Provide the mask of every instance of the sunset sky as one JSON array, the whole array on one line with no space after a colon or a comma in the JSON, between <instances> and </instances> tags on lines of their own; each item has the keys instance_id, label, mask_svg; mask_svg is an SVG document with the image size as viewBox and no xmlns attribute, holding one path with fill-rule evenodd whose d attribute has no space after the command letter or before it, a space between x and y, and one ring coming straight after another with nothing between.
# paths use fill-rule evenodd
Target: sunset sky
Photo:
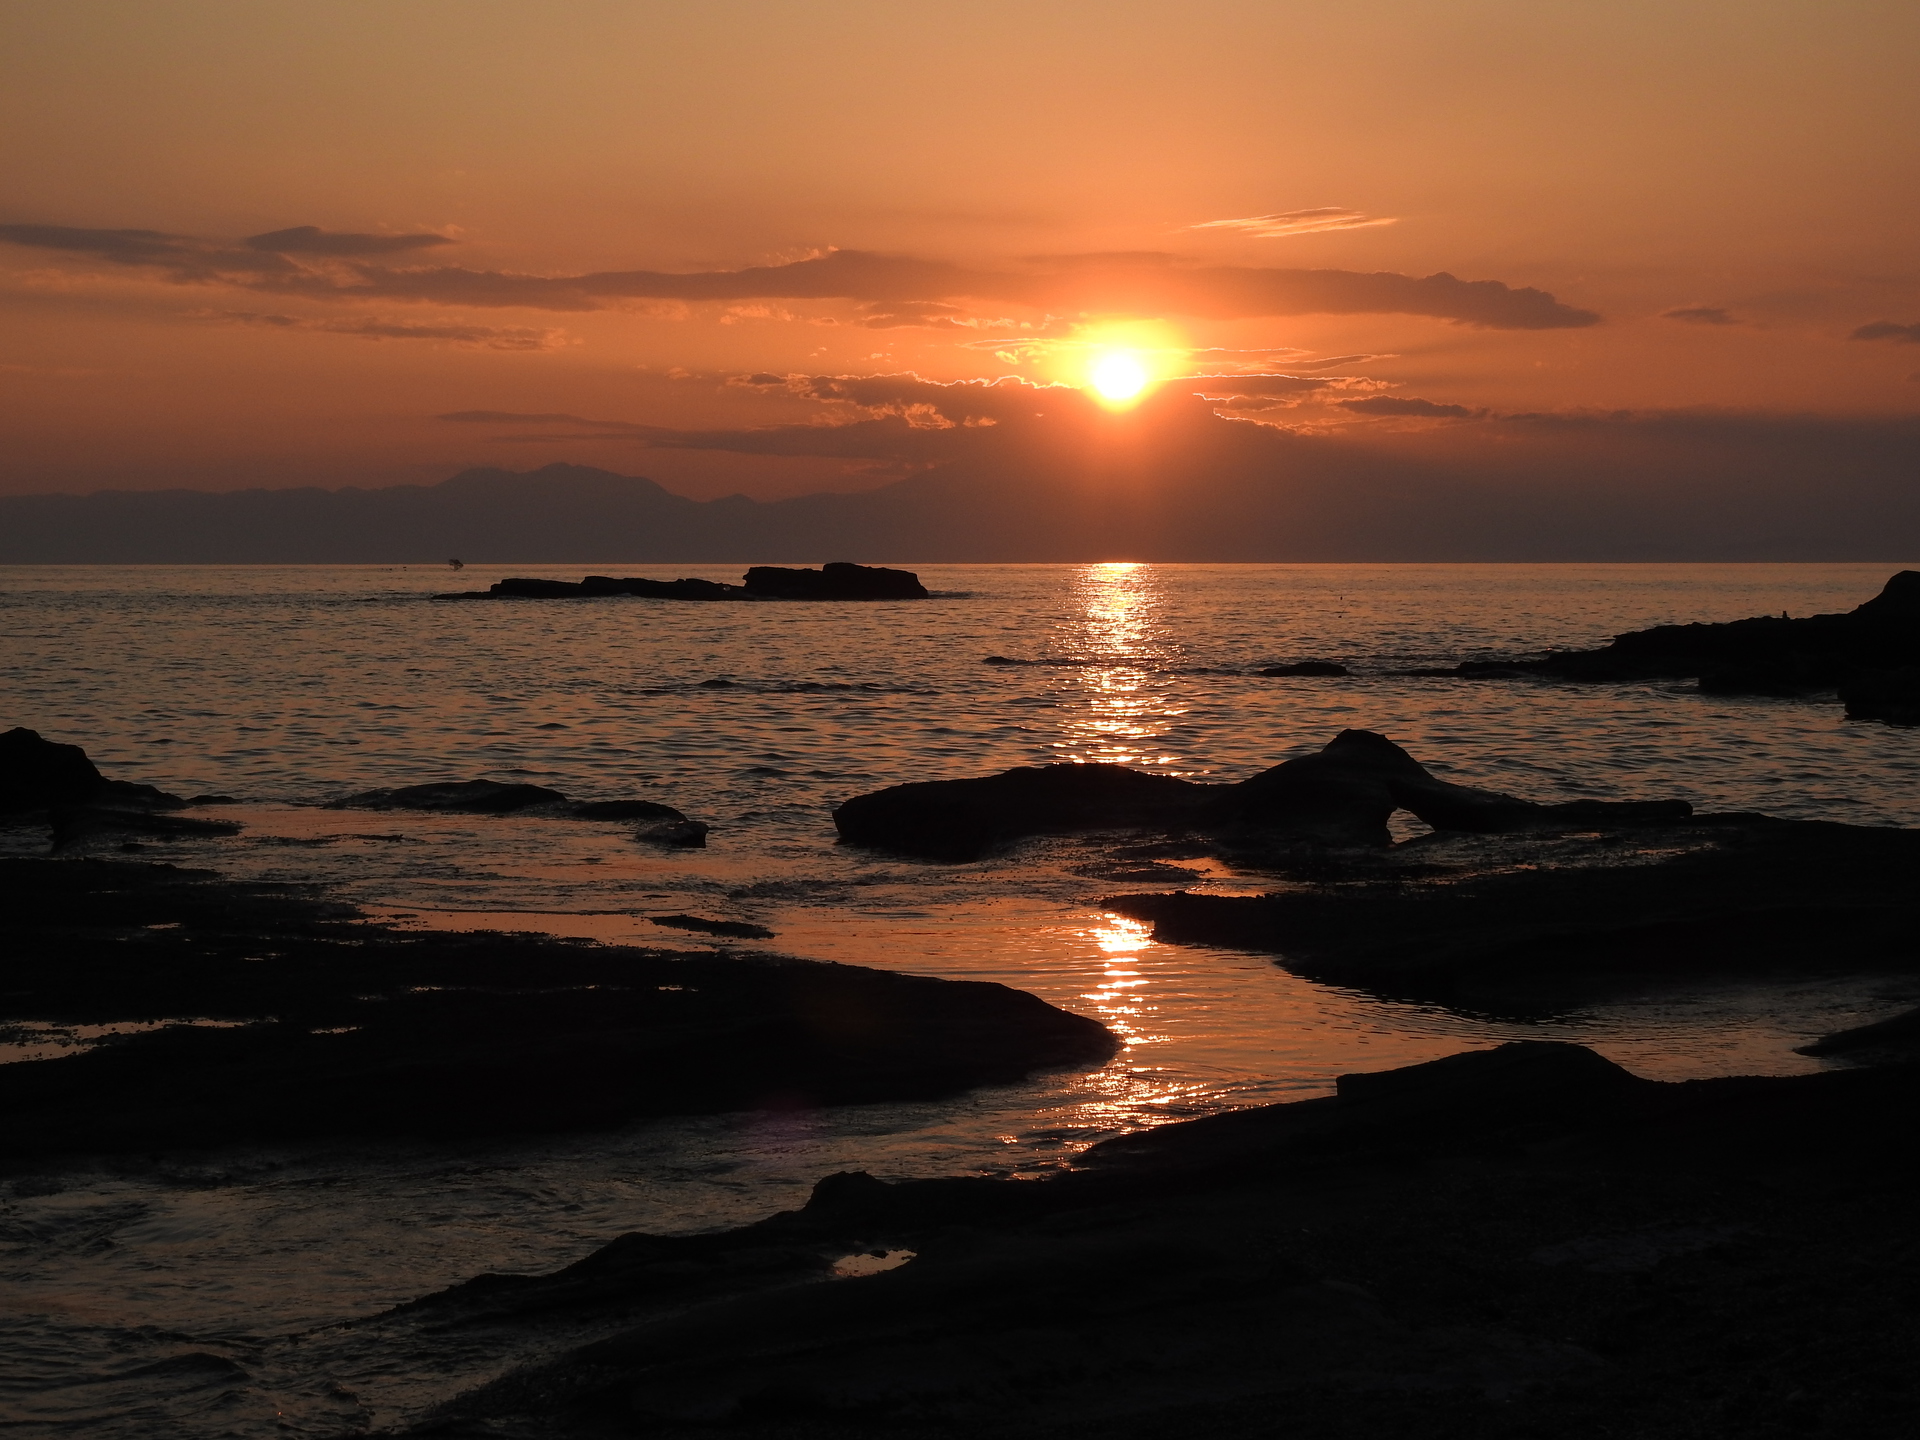
<instances>
[{"instance_id":1,"label":"sunset sky","mask_svg":"<svg viewBox=\"0 0 1920 1440\"><path fill-rule=\"evenodd\" d=\"M473 464L525 469L558 459L650 476L691 497L869 488L965 453L981 432L1072 407L1074 444L1111 445L1160 414L1287 429L1393 455L1497 443L1518 423L1544 458L1594 423L1828 424L1871 432L1920 412L1920 5L1864 1L1382 0L1363 6L1271 0L982 0L969 4L428 0L4 0L0 270L0 492L431 483ZM1029 388L1074 384L1117 357L1148 380L1136 410ZM1542 412L1568 422L1542 441Z\"/></svg>"}]
</instances>

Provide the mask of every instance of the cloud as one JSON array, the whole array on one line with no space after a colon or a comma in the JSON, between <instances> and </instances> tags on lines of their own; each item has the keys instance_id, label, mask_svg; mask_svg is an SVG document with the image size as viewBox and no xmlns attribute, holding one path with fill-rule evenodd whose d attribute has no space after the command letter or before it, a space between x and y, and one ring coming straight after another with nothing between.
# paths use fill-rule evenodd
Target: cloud
<instances>
[{"instance_id":1,"label":"cloud","mask_svg":"<svg viewBox=\"0 0 1920 1440\"><path fill-rule=\"evenodd\" d=\"M478 307L592 311L649 301L693 303L783 300L851 300L869 305L869 319L942 328L957 326L960 301L1023 306L1050 314L1173 315L1226 319L1325 313L1420 315L1475 327L1514 330L1577 328L1599 323L1600 315L1561 303L1548 292L1491 280L1465 281L1445 272L1419 277L1390 272L1205 265L1151 252L1042 257L1008 269L970 269L945 261L842 249L782 264L700 272L618 271L552 276L442 266L395 268L375 264L337 247L346 243L428 243L424 237L329 236L305 226L258 239L300 234L307 248L281 253L150 231L15 225L0 227L0 239L18 245L91 255L115 264L153 267L178 283L224 283L265 292L330 301L402 301ZM330 262L318 267L297 262L291 254Z\"/></svg>"},{"instance_id":2,"label":"cloud","mask_svg":"<svg viewBox=\"0 0 1920 1440\"><path fill-rule=\"evenodd\" d=\"M1900 344L1920 344L1920 323L1906 325L1888 321L1875 321L1861 326L1848 337L1852 340L1887 340Z\"/></svg>"},{"instance_id":3,"label":"cloud","mask_svg":"<svg viewBox=\"0 0 1920 1440\"><path fill-rule=\"evenodd\" d=\"M1293 235L1374 227L1397 223L1397 217L1372 217L1344 207L1322 207L1266 215L1209 221L1185 227L1190 230L1224 229L1237 231L1264 238L1281 238Z\"/></svg>"},{"instance_id":4,"label":"cloud","mask_svg":"<svg viewBox=\"0 0 1920 1440\"><path fill-rule=\"evenodd\" d=\"M431 233L388 235L347 232L326 232L314 226L299 226L249 237L243 242L251 249L273 253L341 257L378 255L458 243L449 237Z\"/></svg>"},{"instance_id":5,"label":"cloud","mask_svg":"<svg viewBox=\"0 0 1920 1440\"><path fill-rule=\"evenodd\" d=\"M1352 412L1373 416L1390 417L1468 418L1476 413L1456 404L1442 404L1415 397L1372 396L1359 399L1342 400L1334 403Z\"/></svg>"},{"instance_id":6,"label":"cloud","mask_svg":"<svg viewBox=\"0 0 1920 1440\"><path fill-rule=\"evenodd\" d=\"M399 340L427 340L468 348L540 353L559 348L567 342L564 330L526 327L493 327L453 324L423 324L375 318L361 319L318 319L247 312L222 312L216 317L233 323L293 330L346 335L374 341Z\"/></svg>"},{"instance_id":7,"label":"cloud","mask_svg":"<svg viewBox=\"0 0 1920 1440\"><path fill-rule=\"evenodd\" d=\"M1676 308L1662 313L1662 318L1690 324L1716 326L1739 325L1741 321L1725 309L1717 307L1696 306Z\"/></svg>"}]
</instances>

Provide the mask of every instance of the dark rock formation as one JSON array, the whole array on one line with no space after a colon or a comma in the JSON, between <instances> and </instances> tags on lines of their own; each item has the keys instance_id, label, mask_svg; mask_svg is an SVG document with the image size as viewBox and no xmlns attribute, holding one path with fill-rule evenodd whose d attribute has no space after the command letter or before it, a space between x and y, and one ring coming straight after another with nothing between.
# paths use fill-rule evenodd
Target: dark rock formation
<instances>
[{"instance_id":1,"label":"dark rock formation","mask_svg":"<svg viewBox=\"0 0 1920 1440\"><path fill-rule=\"evenodd\" d=\"M646 822L636 830L636 839L683 847L703 847L710 827L663 803L634 799L576 803L557 790L530 784L472 780L460 782L436 782L404 787L371 790L330 802L328 808L402 809L469 814L507 814L536 810L547 814L599 821L639 820Z\"/></svg>"},{"instance_id":2,"label":"dark rock formation","mask_svg":"<svg viewBox=\"0 0 1920 1440\"><path fill-rule=\"evenodd\" d=\"M105 779L79 746L46 741L34 730L18 726L0 735L0 813L42 809L87 803L105 786Z\"/></svg>"},{"instance_id":3,"label":"dark rock formation","mask_svg":"<svg viewBox=\"0 0 1920 1440\"><path fill-rule=\"evenodd\" d=\"M743 587L752 594L792 600L857 600L929 598L929 593L913 572L879 567L869 567L843 562L830 562L818 570L759 566L747 570Z\"/></svg>"},{"instance_id":4,"label":"dark rock formation","mask_svg":"<svg viewBox=\"0 0 1920 1440\"><path fill-rule=\"evenodd\" d=\"M683 914L648 917L654 925L729 938L750 939L773 939L776 933L765 927L746 922L717 920Z\"/></svg>"},{"instance_id":5,"label":"dark rock formation","mask_svg":"<svg viewBox=\"0 0 1920 1440\"><path fill-rule=\"evenodd\" d=\"M1720 976L1808 975L1920 970L1920 886L1920 831L1718 816L1647 832L1648 850L1591 839L1580 844L1428 838L1399 848L1396 857L1444 856L1450 846L1489 846L1452 874L1399 880L1387 869L1331 878L1311 888L1248 898L1179 893L1111 896L1103 904L1153 925L1156 939L1271 951L1294 973L1383 995L1526 1015L1551 1011L1573 1000L1643 988L1650 979Z\"/></svg>"},{"instance_id":6,"label":"dark rock formation","mask_svg":"<svg viewBox=\"0 0 1920 1440\"><path fill-rule=\"evenodd\" d=\"M1879 1022L1829 1034L1810 1044L1798 1048L1799 1053L1820 1057L1834 1057L1861 1064L1920 1063L1920 1009L1914 1009Z\"/></svg>"},{"instance_id":7,"label":"dark rock formation","mask_svg":"<svg viewBox=\"0 0 1920 1440\"><path fill-rule=\"evenodd\" d=\"M842 840L946 859L971 859L992 843L1030 835L1119 828L1250 827L1276 835L1337 845L1387 846L1387 819L1397 809L1407 809L1436 829L1490 833L1669 823L1692 813L1686 802L1573 802L1547 805L1438 780L1394 743L1370 731L1344 730L1319 753L1285 762L1233 786L1197 783L1100 764L1024 767L978 779L908 783L854 798L833 812Z\"/></svg>"},{"instance_id":8,"label":"dark rock formation","mask_svg":"<svg viewBox=\"0 0 1920 1440\"><path fill-rule=\"evenodd\" d=\"M533 784L503 783L477 779L463 782L439 782L361 792L330 803L329 808L401 809L471 813L502 814L535 807L568 805L568 798L560 792Z\"/></svg>"},{"instance_id":9,"label":"dark rock formation","mask_svg":"<svg viewBox=\"0 0 1920 1440\"><path fill-rule=\"evenodd\" d=\"M228 884L207 873L120 862L0 859L0 950L8 957L0 1023L104 1024L184 1017L251 1022L223 1029L184 1023L121 1038L64 1058L0 1066L0 1150L14 1159L39 1153L214 1144L328 1134L487 1134L606 1126L645 1116L935 1097L1049 1068L1100 1064L1118 1047L1105 1027L998 984L947 981L803 960L612 947L523 936L390 931L299 887Z\"/></svg>"},{"instance_id":10,"label":"dark rock formation","mask_svg":"<svg viewBox=\"0 0 1920 1440\"><path fill-rule=\"evenodd\" d=\"M1621 635L1600 650L1556 652L1529 668L1540 674L1583 680L1698 678L1704 690L1729 694L1790 695L1844 687L1859 697L1860 718L1888 718L1875 708L1882 703L1897 711L1912 705L1913 683L1889 677L1920 665L1920 571L1901 571L1890 578L1880 594L1848 612L1796 618L1766 616L1725 623L1665 625Z\"/></svg>"},{"instance_id":11,"label":"dark rock formation","mask_svg":"<svg viewBox=\"0 0 1920 1440\"><path fill-rule=\"evenodd\" d=\"M832 561L818 570L761 566L748 569L741 586L694 578L662 581L638 577L586 576L580 583L542 578L512 577L497 582L486 591L450 592L431 597L442 600L505 598L547 599L596 598L626 595L658 599L735 602L802 600L856 601L929 598L929 593L912 572Z\"/></svg>"},{"instance_id":12,"label":"dark rock formation","mask_svg":"<svg viewBox=\"0 0 1920 1440\"><path fill-rule=\"evenodd\" d=\"M1168 828L1192 821L1211 787L1107 764L1056 764L1013 769L993 776L951 781L911 782L853 798L834 810L834 822L843 841L952 860L972 859L995 842L1038 834L1112 828Z\"/></svg>"},{"instance_id":13,"label":"dark rock formation","mask_svg":"<svg viewBox=\"0 0 1920 1440\"><path fill-rule=\"evenodd\" d=\"M1534 672L1528 665L1509 662L1481 661L1465 661L1449 667L1427 667L1395 670L1387 673L1397 676L1432 678L1447 678L1477 680L1504 680L1521 678Z\"/></svg>"},{"instance_id":14,"label":"dark rock formation","mask_svg":"<svg viewBox=\"0 0 1920 1440\"><path fill-rule=\"evenodd\" d=\"M1850 719L1877 720L1892 724L1907 726L1920 724L1920 665L1891 670L1866 670L1858 672L1838 685L1838 694Z\"/></svg>"},{"instance_id":15,"label":"dark rock formation","mask_svg":"<svg viewBox=\"0 0 1920 1440\"><path fill-rule=\"evenodd\" d=\"M1538 1437L1777 1440L1903 1434L1911 1415L1911 1291L1920 1280L1909 1179L1886 1147L1920 1121L1920 1069L1669 1084L1640 1080L1581 1047L1516 1043L1378 1075L1342 1077L1338 1095L1171 1125L1095 1146L1082 1169L1028 1182L973 1178L884 1183L859 1171L825 1177L805 1206L732 1231L678 1236L627 1234L553 1275L487 1275L361 1324L371 1337L446 1333L524 1364L446 1404L409 1435L697 1435L716 1425L745 1440L853 1434L1151 1439L1202 1434L1221 1440L1533 1440ZM859 1279L833 1279L835 1258L880 1255L895 1266Z\"/></svg>"},{"instance_id":16,"label":"dark rock formation","mask_svg":"<svg viewBox=\"0 0 1920 1440\"><path fill-rule=\"evenodd\" d=\"M1323 661L1303 661L1290 664L1264 668L1258 673L1264 677L1346 677L1352 673L1347 667L1333 662Z\"/></svg>"}]
</instances>

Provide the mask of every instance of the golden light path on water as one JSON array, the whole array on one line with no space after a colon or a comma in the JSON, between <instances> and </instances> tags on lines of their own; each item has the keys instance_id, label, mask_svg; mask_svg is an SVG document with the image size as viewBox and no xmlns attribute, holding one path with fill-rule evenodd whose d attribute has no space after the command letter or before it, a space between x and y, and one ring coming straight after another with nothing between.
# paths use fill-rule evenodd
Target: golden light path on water
<instances>
[{"instance_id":1,"label":"golden light path on water","mask_svg":"<svg viewBox=\"0 0 1920 1440\"><path fill-rule=\"evenodd\" d=\"M1055 746L1063 759L1125 765L1173 765L1178 759L1153 744L1187 710L1171 698L1155 669L1170 660L1170 647L1159 623L1162 599L1154 568L1130 562L1111 562L1085 566L1075 580L1074 599L1079 613L1064 638L1070 657L1087 663L1077 665L1085 703L1084 714L1070 715Z\"/></svg>"}]
</instances>

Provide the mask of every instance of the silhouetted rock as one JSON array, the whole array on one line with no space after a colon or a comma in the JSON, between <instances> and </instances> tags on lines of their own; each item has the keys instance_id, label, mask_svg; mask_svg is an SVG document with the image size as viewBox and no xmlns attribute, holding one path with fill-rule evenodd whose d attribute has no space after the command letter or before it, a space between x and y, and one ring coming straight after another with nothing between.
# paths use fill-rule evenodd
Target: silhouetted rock
<instances>
[{"instance_id":1,"label":"silhouetted rock","mask_svg":"<svg viewBox=\"0 0 1920 1440\"><path fill-rule=\"evenodd\" d=\"M366 791L332 802L328 808L399 809L494 814L510 813L534 807L567 805L569 799L559 791L530 784L472 780L460 782L441 782Z\"/></svg>"},{"instance_id":2,"label":"silhouetted rock","mask_svg":"<svg viewBox=\"0 0 1920 1440\"><path fill-rule=\"evenodd\" d=\"M1920 725L1920 666L1909 666L1895 671L1862 671L1839 685L1838 692L1848 717L1854 719L1877 720L1896 725Z\"/></svg>"},{"instance_id":3,"label":"silhouetted rock","mask_svg":"<svg viewBox=\"0 0 1920 1440\"><path fill-rule=\"evenodd\" d=\"M1259 672L1262 677L1346 677L1352 673L1347 667L1333 662L1321 661L1303 661L1290 664L1264 668Z\"/></svg>"},{"instance_id":4,"label":"silhouetted rock","mask_svg":"<svg viewBox=\"0 0 1920 1440\"><path fill-rule=\"evenodd\" d=\"M0 735L0 812L44 809L57 806L82 804L93 798L107 782L80 746L47 741L33 730L18 726Z\"/></svg>"},{"instance_id":5,"label":"silhouetted rock","mask_svg":"<svg viewBox=\"0 0 1920 1440\"><path fill-rule=\"evenodd\" d=\"M330 802L327 808L402 809L434 812L501 815L537 810L545 814L596 821L640 820L646 822L636 832L636 838L660 844L693 847L703 846L710 827L663 803L636 799L576 802L557 790L530 784L472 780L370 790Z\"/></svg>"},{"instance_id":6,"label":"silhouetted rock","mask_svg":"<svg viewBox=\"0 0 1920 1440\"><path fill-rule=\"evenodd\" d=\"M832 561L818 570L757 566L746 571L743 586L751 593L795 600L864 600L928 598L929 593L913 572Z\"/></svg>"},{"instance_id":7,"label":"silhouetted rock","mask_svg":"<svg viewBox=\"0 0 1920 1440\"><path fill-rule=\"evenodd\" d=\"M227 883L207 873L122 862L0 859L0 951L8 958L0 1024L53 1019L72 1026L188 1017L248 1022L225 1029L181 1022L51 1060L0 1065L0 1150L9 1155L206 1145L329 1134L493 1134L606 1126L645 1116L941 1097L981 1084L1011 1083L1039 1069L1099 1065L1118 1048L1105 1027L998 984L948 981L815 961L615 947L525 936L390 931L301 887Z\"/></svg>"},{"instance_id":8,"label":"silhouetted rock","mask_svg":"<svg viewBox=\"0 0 1920 1440\"><path fill-rule=\"evenodd\" d=\"M1235 785L1205 784L1103 764L1024 767L977 779L908 783L848 800L833 813L842 840L946 859L972 859L993 843L1032 835L1106 829L1250 828L1281 836L1336 845L1384 846L1390 843L1387 820L1396 809L1407 809L1437 829L1490 833L1669 823L1692 814L1686 801L1538 803L1438 780L1392 742L1372 731L1344 730L1318 754L1285 762Z\"/></svg>"},{"instance_id":9,"label":"silhouetted rock","mask_svg":"<svg viewBox=\"0 0 1920 1440\"><path fill-rule=\"evenodd\" d=\"M1647 831L1644 846L1618 835L1554 842L1429 837L1402 846L1376 866L1328 877L1312 888L1250 897L1182 893L1109 896L1105 907L1152 924L1158 940L1268 950L1291 971L1321 982L1353 986L1386 996L1533 1014L1583 997L1642 989L1651 978L1830 974L1909 970L1917 964L1911 936L1920 932L1920 831L1769 820L1758 816L1709 817ZM1392 860L1442 858L1451 851L1465 857L1440 883L1395 883Z\"/></svg>"},{"instance_id":10,"label":"silhouetted rock","mask_svg":"<svg viewBox=\"0 0 1920 1440\"><path fill-rule=\"evenodd\" d=\"M972 779L907 783L850 799L834 811L834 822L843 841L953 860L972 859L994 842L1038 834L1110 828L1163 828L1181 825L1196 814L1210 787L1106 764L1058 764L1014 769L992 776Z\"/></svg>"},{"instance_id":11,"label":"silhouetted rock","mask_svg":"<svg viewBox=\"0 0 1920 1440\"><path fill-rule=\"evenodd\" d=\"M552 1275L485 1275L362 1324L367 1333L487 1335L494 1354L521 1355L521 1366L450 1400L410 1435L696 1433L718 1425L743 1440L850 1434L1165 1437L1433 1440L1437 1437L1827 1435L1903 1434L1911 1411L1911 1184L1887 1147L1920 1120L1920 1069L1675 1083L1643 1081L1582 1047L1536 1042L1500 1046L1380 1074L1341 1077L1337 1095L1166 1125L1094 1145L1077 1169L1035 1181L967 1177L885 1183L861 1171L826 1176L805 1205L728 1232L624 1235ZM881 1254L906 1263L837 1281L836 1258Z\"/></svg>"},{"instance_id":12,"label":"silhouetted rock","mask_svg":"<svg viewBox=\"0 0 1920 1440\"><path fill-rule=\"evenodd\" d=\"M775 937L775 932L765 927L746 922L715 920L684 914L648 917L651 923L666 927L730 938L751 939L770 939Z\"/></svg>"},{"instance_id":13,"label":"silhouetted rock","mask_svg":"<svg viewBox=\"0 0 1920 1440\"><path fill-rule=\"evenodd\" d=\"M1890 718L1906 711L1912 686L1897 679L1881 678L1920 666L1920 571L1901 571L1890 578L1879 595L1848 612L1797 618L1767 616L1715 624L1673 624L1621 635L1600 650L1556 652L1526 669L1556 677L1603 681L1660 678L1699 678L1703 689L1721 694L1794 695L1843 687L1860 697L1859 718Z\"/></svg>"},{"instance_id":14,"label":"silhouetted rock","mask_svg":"<svg viewBox=\"0 0 1920 1440\"><path fill-rule=\"evenodd\" d=\"M681 818L677 819L664 819L637 829L634 838L644 842L683 848L704 848L711 827L702 822Z\"/></svg>"},{"instance_id":15,"label":"silhouetted rock","mask_svg":"<svg viewBox=\"0 0 1920 1440\"><path fill-rule=\"evenodd\" d=\"M449 592L431 597L442 600L498 598L573 599L621 596L694 601L752 602L778 600L813 600L855 601L928 598L929 593L912 572L833 561L817 570L761 566L748 569L741 586L690 577L666 581L637 577L586 576L580 583L540 578L512 577L497 582L486 591Z\"/></svg>"},{"instance_id":16,"label":"silhouetted rock","mask_svg":"<svg viewBox=\"0 0 1920 1440\"><path fill-rule=\"evenodd\" d=\"M1920 1009L1915 1009L1879 1022L1829 1034L1810 1044L1797 1047L1799 1053L1819 1057L1836 1057L1860 1064L1920 1063Z\"/></svg>"},{"instance_id":17,"label":"silhouetted rock","mask_svg":"<svg viewBox=\"0 0 1920 1440\"><path fill-rule=\"evenodd\" d=\"M1506 662L1482 661L1467 661L1446 667L1424 667L1394 670L1386 673L1396 676L1410 677L1482 680L1501 680L1522 678L1533 672L1525 665Z\"/></svg>"}]
</instances>

